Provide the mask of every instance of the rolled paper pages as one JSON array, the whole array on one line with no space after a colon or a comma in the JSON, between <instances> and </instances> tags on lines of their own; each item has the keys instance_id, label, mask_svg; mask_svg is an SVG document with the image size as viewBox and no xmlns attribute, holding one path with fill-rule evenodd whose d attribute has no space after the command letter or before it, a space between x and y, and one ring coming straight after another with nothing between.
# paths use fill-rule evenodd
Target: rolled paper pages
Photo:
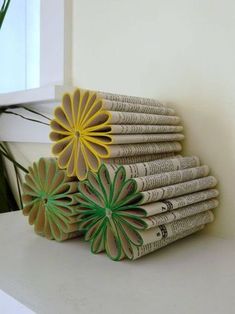
<instances>
[{"instance_id":1,"label":"rolled paper pages","mask_svg":"<svg viewBox=\"0 0 235 314\"><path fill-rule=\"evenodd\" d=\"M124 258L135 259L146 253L147 247L156 249L201 229L204 225L213 221L214 217L211 210L218 206L218 202L215 198L218 194L217 190L208 188L215 187L216 181L214 177L208 176L210 169L206 166L201 166L198 157L175 158L123 166L102 164L97 173L89 172L86 180L79 183L79 192L77 197L79 217L79 230L85 233L85 240L91 242L91 252L96 253L105 251L112 260L120 260ZM154 193L151 203L146 197L146 192L165 189L166 195L159 192L161 202L156 202ZM185 195L174 199L170 199L172 206L169 210L162 199L167 200L167 194L171 196ZM159 244L153 244L160 240ZM180 197L185 199L180 201Z\"/></svg>"},{"instance_id":2,"label":"rolled paper pages","mask_svg":"<svg viewBox=\"0 0 235 314\"><path fill-rule=\"evenodd\" d=\"M182 133L183 128L180 124L180 118L175 113L173 109L163 106L157 101L136 97L123 96L85 90L77 89L73 95L65 94L63 98L62 105L56 108L54 112L54 118L51 123L51 129L50 138L54 143L52 149L53 154L58 157L58 164L61 169L66 169L68 177L75 176L80 180L86 179L88 170L96 172L102 161L108 160L112 164L112 160L123 160L126 158L130 160L136 158L139 162L149 160L146 156L157 156L163 154L170 154L181 151L182 147L180 143L184 138Z\"/></svg>"},{"instance_id":3,"label":"rolled paper pages","mask_svg":"<svg viewBox=\"0 0 235 314\"><path fill-rule=\"evenodd\" d=\"M162 103L155 99L150 98L146 98L135 96L123 95L107 92L99 91L95 91L99 97L103 98L103 99L118 103L118 102L132 104L137 104L150 106L159 107L163 107L164 105Z\"/></svg>"},{"instance_id":4,"label":"rolled paper pages","mask_svg":"<svg viewBox=\"0 0 235 314\"><path fill-rule=\"evenodd\" d=\"M141 162L152 161L160 159L164 159L173 157L175 155L174 152L170 152L172 153L166 153L147 155L134 156L120 157L108 159L105 159L105 163L114 165L115 163L116 165L131 164ZM177 155L175 156L179 156L181 155Z\"/></svg>"},{"instance_id":5,"label":"rolled paper pages","mask_svg":"<svg viewBox=\"0 0 235 314\"><path fill-rule=\"evenodd\" d=\"M125 171L128 178L135 178L149 176L163 173L164 172L168 172L185 169L196 167L200 166L200 159L196 156L187 157L177 156L171 156L166 159L149 161L139 163L135 163L126 165L123 165ZM120 166L116 164L111 164L107 166L110 176L114 177L116 171ZM142 180L144 179L139 179Z\"/></svg>"},{"instance_id":6,"label":"rolled paper pages","mask_svg":"<svg viewBox=\"0 0 235 314\"><path fill-rule=\"evenodd\" d=\"M146 244L139 246L133 247L133 254L132 259L135 260L145 255L155 251L164 247L176 241L186 237L204 229L205 225L201 225L201 226L190 229L171 237Z\"/></svg>"},{"instance_id":7,"label":"rolled paper pages","mask_svg":"<svg viewBox=\"0 0 235 314\"><path fill-rule=\"evenodd\" d=\"M29 172L25 177L25 181L23 185L23 193L22 197L23 201L23 215L28 216L29 224L34 225L34 229L37 234L44 236L49 239L54 239L58 241L62 241L80 235L78 228L78 214L76 211L76 200L75 196L78 191L78 182L72 178L67 177L66 172L58 168L56 159L52 158L42 158L37 162L33 163L32 167L29 167Z\"/></svg>"}]
</instances>

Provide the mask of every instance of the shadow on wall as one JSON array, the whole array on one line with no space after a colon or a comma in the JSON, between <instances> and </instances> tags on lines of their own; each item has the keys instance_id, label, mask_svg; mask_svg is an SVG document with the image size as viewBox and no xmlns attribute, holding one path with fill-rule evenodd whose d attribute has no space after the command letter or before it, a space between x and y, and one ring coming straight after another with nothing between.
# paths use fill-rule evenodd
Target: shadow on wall
<instances>
[{"instance_id":1,"label":"shadow on wall","mask_svg":"<svg viewBox=\"0 0 235 314\"><path fill-rule=\"evenodd\" d=\"M218 180L218 188L220 192L220 205L215 211L215 222L206 228L205 232L223 237L231 236L234 232L235 210L235 200L234 196L235 192L233 179L235 171L235 159L234 155L235 145L234 137L231 119L225 109L223 119L220 117L221 107L217 109L215 104L214 110L208 109L208 105L182 104L178 105L173 103L168 103L168 105L176 109L176 111L182 118L182 123L184 127L185 139L183 145L183 154L188 155L195 155L199 156L202 164L207 164L210 168L212 176L213 174Z\"/></svg>"}]
</instances>

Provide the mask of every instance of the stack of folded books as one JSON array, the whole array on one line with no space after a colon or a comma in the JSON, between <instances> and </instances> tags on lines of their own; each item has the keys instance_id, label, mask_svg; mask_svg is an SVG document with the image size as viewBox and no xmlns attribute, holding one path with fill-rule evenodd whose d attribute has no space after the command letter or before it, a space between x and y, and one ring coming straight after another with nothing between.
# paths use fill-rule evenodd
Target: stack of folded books
<instances>
[{"instance_id":1,"label":"stack of folded books","mask_svg":"<svg viewBox=\"0 0 235 314\"><path fill-rule=\"evenodd\" d=\"M214 218L212 210L218 206L217 197L219 193L215 187L218 181L209 174L209 166L201 165L199 158L195 156L184 157L178 154L183 149L180 142L184 139L183 128L180 124L180 119L172 108L167 107L152 99L76 89L72 95L65 93L61 105L55 109L51 127L50 137L53 142L52 151L56 158L42 158L30 167L23 188L23 214L29 216L29 223L34 225L35 232L50 239L61 241L82 235L90 243L93 254L105 251L112 260L120 260L124 258L135 259L203 229L205 225L212 222Z\"/></svg>"}]
</instances>

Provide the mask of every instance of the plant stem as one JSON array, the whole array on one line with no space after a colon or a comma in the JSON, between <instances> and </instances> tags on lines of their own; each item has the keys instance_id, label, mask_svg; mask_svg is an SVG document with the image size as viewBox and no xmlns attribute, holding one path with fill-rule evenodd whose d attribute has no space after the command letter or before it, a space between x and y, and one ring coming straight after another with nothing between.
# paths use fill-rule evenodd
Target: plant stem
<instances>
[{"instance_id":1,"label":"plant stem","mask_svg":"<svg viewBox=\"0 0 235 314\"><path fill-rule=\"evenodd\" d=\"M19 168L26 173L28 173L28 170L21 165L17 162L5 152L3 151L2 144L0 144L0 154L1 154L7 158L8 159Z\"/></svg>"}]
</instances>

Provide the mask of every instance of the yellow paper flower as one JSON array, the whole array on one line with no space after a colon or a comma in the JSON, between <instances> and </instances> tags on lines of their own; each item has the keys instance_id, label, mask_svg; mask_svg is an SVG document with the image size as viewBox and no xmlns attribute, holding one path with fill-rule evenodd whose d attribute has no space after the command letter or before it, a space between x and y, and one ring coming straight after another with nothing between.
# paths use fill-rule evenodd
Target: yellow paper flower
<instances>
[{"instance_id":1,"label":"yellow paper flower","mask_svg":"<svg viewBox=\"0 0 235 314\"><path fill-rule=\"evenodd\" d=\"M77 176L80 181L86 178L88 170L97 171L100 165L101 159L109 157L109 150L108 146L111 142L111 138L109 135L108 122L110 118L110 114L102 108L102 99L98 98L96 93L88 91L82 91L78 88L71 97L68 93L64 95L62 105L56 108L54 114L55 118L51 121L51 127L52 131L50 135L51 140L55 142L53 145L52 151L58 158L58 163L59 167L66 170L68 176Z\"/></svg>"}]
</instances>

